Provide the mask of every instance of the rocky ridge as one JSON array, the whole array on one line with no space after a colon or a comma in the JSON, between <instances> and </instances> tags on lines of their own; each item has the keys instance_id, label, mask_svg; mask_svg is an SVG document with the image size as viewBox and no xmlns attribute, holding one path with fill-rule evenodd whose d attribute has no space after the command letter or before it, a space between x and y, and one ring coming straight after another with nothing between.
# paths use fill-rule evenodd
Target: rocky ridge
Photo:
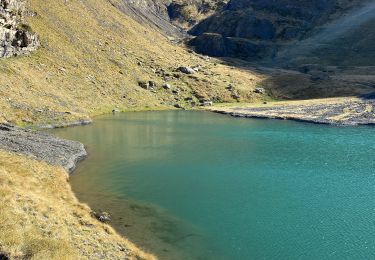
<instances>
[{"instance_id":1,"label":"rocky ridge","mask_svg":"<svg viewBox=\"0 0 375 260\"><path fill-rule=\"evenodd\" d=\"M25 11L25 0L0 0L0 57L4 57L6 58L19 55L26 54L37 49L39 45L38 39L35 33L32 32L31 27L24 23Z\"/></svg>"}]
</instances>

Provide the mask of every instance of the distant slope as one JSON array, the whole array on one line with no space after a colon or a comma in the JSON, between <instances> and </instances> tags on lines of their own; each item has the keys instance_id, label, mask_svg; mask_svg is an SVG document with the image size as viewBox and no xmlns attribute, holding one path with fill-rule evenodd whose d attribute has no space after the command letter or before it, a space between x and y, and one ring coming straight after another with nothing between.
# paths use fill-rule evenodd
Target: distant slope
<instances>
[{"instance_id":1,"label":"distant slope","mask_svg":"<svg viewBox=\"0 0 375 260\"><path fill-rule=\"evenodd\" d=\"M375 1L368 3L332 22L325 25L321 28L315 29L315 33L310 37L285 48L280 51L275 59L276 63L288 63L292 62L299 63L303 62L307 63L316 62L327 65L341 65L364 66L375 65L375 48L373 43L375 36Z\"/></svg>"},{"instance_id":2,"label":"distant slope","mask_svg":"<svg viewBox=\"0 0 375 260\"><path fill-rule=\"evenodd\" d=\"M351 10L358 8L368 1L362 0L351 1L347 0L314 0L306 1L284 0L277 1L271 0L231 0L223 10L204 20L189 31L197 37L190 42L199 52L214 56L229 57L237 57L250 60L259 60L266 57L272 57L284 46L288 46L303 39L309 38L314 33L316 29L325 24L338 18Z\"/></svg>"}]
</instances>

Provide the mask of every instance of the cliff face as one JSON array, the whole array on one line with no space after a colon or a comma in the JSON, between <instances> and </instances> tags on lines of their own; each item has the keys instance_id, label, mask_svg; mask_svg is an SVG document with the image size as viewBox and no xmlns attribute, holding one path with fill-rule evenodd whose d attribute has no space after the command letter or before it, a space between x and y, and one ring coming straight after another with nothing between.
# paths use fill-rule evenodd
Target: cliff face
<instances>
[{"instance_id":1,"label":"cliff face","mask_svg":"<svg viewBox=\"0 0 375 260\"><path fill-rule=\"evenodd\" d=\"M206 18L215 12L221 10L229 0L132 0L128 1L122 0L111 0L111 3L128 15L142 24L156 28L161 32L169 36L174 37L181 38L185 36L185 31L195 25L200 21Z\"/></svg>"},{"instance_id":2,"label":"cliff face","mask_svg":"<svg viewBox=\"0 0 375 260\"><path fill-rule=\"evenodd\" d=\"M39 43L36 35L32 31L28 25L24 23L25 9L25 1L21 0L0 0L0 57L10 57L25 54L37 49Z\"/></svg>"},{"instance_id":3,"label":"cliff face","mask_svg":"<svg viewBox=\"0 0 375 260\"><path fill-rule=\"evenodd\" d=\"M360 5L363 1L329 0L298 1L288 0L231 0L222 11L204 20L191 29L190 33L197 37L190 42L199 52L214 56L223 56L238 57L248 59L258 59L267 56L273 56L281 47L308 37L318 28L328 22L337 18L352 8ZM208 47L214 42L217 42L212 48Z\"/></svg>"}]
</instances>

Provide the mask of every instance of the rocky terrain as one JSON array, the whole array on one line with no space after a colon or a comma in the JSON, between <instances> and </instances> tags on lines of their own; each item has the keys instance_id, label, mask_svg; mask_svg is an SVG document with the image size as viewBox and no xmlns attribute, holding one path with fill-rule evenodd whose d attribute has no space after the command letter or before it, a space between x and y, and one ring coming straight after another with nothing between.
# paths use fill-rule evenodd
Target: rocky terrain
<instances>
[{"instance_id":1,"label":"rocky terrain","mask_svg":"<svg viewBox=\"0 0 375 260\"><path fill-rule=\"evenodd\" d=\"M228 1L229 0L134 0L130 1L120 0L111 0L112 3L129 16L141 23L158 29L162 33L174 39L181 39L187 36L186 34L186 30L197 24L200 21L223 8Z\"/></svg>"},{"instance_id":2,"label":"rocky terrain","mask_svg":"<svg viewBox=\"0 0 375 260\"><path fill-rule=\"evenodd\" d=\"M0 0L0 57L9 57L21 55L30 53L32 51L36 50L39 45L38 39L36 35L32 30L31 27L24 23L24 18L26 14L32 15L34 14L25 12L25 0Z\"/></svg>"},{"instance_id":3,"label":"rocky terrain","mask_svg":"<svg viewBox=\"0 0 375 260\"><path fill-rule=\"evenodd\" d=\"M53 165L61 165L67 172L71 172L79 161L84 159L87 155L84 146L80 142L65 140L46 133L23 129L8 125L0 124L0 149L6 150L12 152L25 154L37 159L48 162Z\"/></svg>"},{"instance_id":4,"label":"rocky terrain","mask_svg":"<svg viewBox=\"0 0 375 260\"><path fill-rule=\"evenodd\" d=\"M338 98L334 99L317 100L284 102L276 102L266 103L262 105L257 105L233 106L209 108L209 110L219 113L226 114L236 117L253 118L265 118L274 119L291 120L315 123L323 124L342 125L375 125L375 100L370 100L355 98Z\"/></svg>"},{"instance_id":5,"label":"rocky terrain","mask_svg":"<svg viewBox=\"0 0 375 260\"><path fill-rule=\"evenodd\" d=\"M319 31L322 26L367 3L367 1L355 1L335 0L325 1L321 0L307 1L302 1L284 0L280 1L248 0L231 0L222 11L218 12L199 23L190 30L190 34L198 36L189 42L199 52L213 56L228 57L236 57L253 60L258 60L275 56L278 51L293 43L309 37Z\"/></svg>"}]
</instances>

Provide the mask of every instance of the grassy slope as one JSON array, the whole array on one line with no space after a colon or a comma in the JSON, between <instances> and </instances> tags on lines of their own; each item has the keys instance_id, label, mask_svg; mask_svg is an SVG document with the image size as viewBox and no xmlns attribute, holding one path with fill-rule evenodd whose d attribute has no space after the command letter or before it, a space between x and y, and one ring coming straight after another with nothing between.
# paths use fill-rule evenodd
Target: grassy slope
<instances>
[{"instance_id":1,"label":"grassy slope","mask_svg":"<svg viewBox=\"0 0 375 260\"><path fill-rule=\"evenodd\" d=\"M74 196L67 181L67 173L58 167L50 166L45 163L5 152L0 152L0 253L4 252L17 259L112 259L123 259L127 256L131 259L154 259L153 256L145 254L128 241L122 238L109 226L101 223L90 216L88 207L78 202Z\"/></svg>"},{"instance_id":2,"label":"grassy slope","mask_svg":"<svg viewBox=\"0 0 375 260\"><path fill-rule=\"evenodd\" d=\"M42 46L39 50L26 57L19 57L0 61L0 120L20 124L43 123L73 120L111 111L115 107L125 110L129 109L162 107L161 103L172 105L177 102L182 102L185 97L190 96L193 90L204 96L224 101L232 101L230 92L224 89L229 83L233 83L241 92L244 100L251 100L256 97L250 92L262 77L248 71L236 71L224 65L213 63L216 61L207 61L196 55L191 54L181 47L172 44L164 37L151 29L143 27L120 12L109 1L99 0L70 0L65 4L64 0L53 1L29 0L29 9L37 13L37 17L27 18L33 29L39 34ZM140 88L137 84L138 80L154 80L160 85L165 81L153 71L157 69L163 69L172 73L180 65L193 66L202 65L203 71L192 76L182 75L180 79L172 78L170 82L174 87L183 89L177 98L167 91L160 89L155 93Z\"/></svg>"},{"instance_id":3,"label":"grassy slope","mask_svg":"<svg viewBox=\"0 0 375 260\"><path fill-rule=\"evenodd\" d=\"M184 97L191 96L193 91L208 98L214 98L225 101L233 101L231 94L225 87L230 83L236 86L245 101L260 98L251 92L262 77L256 74L243 70L237 70L189 53L183 48L173 45L164 37L151 29L145 28L128 18L105 0L59 0L53 1L29 0L29 9L37 13L37 17L27 18L30 25L40 36L42 47L29 56L19 57L0 61L0 122L9 122L21 125L55 123L85 119L94 115L109 112L116 107L123 110L149 108L163 108L162 101L172 105L177 102L183 103ZM0 253L5 252L16 258L49 259L109 259L124 258L125 252L121 248L128 249L133 258L139 256L150 260L154 257L145 254L130 243L116 234L109 226L101 224L90 216L88 207L78 203L69 187L66 174L62 169L16 155L0 151ZM153 70L161 68L171 73L180 65L194 66L200 65L203 71L190 76L180 74L180 79L172 78L169 83L176 89L180 89L180 95L175 95L161 88L155 93L140 88L137 84L138 80L154 80L160 85L165 82Z\"/></svg>"}]
</instances>

